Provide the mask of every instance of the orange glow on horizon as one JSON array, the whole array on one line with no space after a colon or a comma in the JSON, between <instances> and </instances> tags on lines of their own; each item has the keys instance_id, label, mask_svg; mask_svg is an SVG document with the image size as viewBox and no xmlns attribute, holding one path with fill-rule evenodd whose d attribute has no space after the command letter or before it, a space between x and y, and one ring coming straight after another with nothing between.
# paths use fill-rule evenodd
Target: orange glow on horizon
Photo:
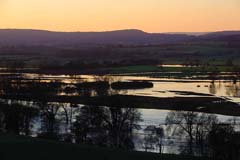
<instances>
[{"instance_id":1,"label":"orange glow on horizon","mask_svg":"<svg viewBox=\"0 0 240 160\"><path fill-rule=\"evenodd\" d=\"M124 29L140 29L149 32L201 32L227 30L240 30L240 0L156 0L123 0L119 1L113 0L90 0L86 1L80 0L40 0L0 0L0 17L1 19L0 28L16 28L39 29L62 31L100 31Z\"/></svg>"}]
</instances>

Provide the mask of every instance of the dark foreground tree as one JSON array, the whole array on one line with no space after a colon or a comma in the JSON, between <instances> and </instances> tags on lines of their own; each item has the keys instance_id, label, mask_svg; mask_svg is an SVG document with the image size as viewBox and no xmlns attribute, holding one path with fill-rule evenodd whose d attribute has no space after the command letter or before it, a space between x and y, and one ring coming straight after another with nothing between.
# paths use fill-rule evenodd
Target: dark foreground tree
<instances>
[{"instance_id":1,"label":"dark foreground tree","mask_svg":"<svg viewBox=\"0 0 240 160\"><path fill-rule=\"evenodd\" d=\"M128 108L122 109L124 108L112 108L92 106L86 106L81 108L80 112L75 121L73 125L73 132L75 135L77 142L94 144L114 147L126 149L133 149L134 145L132 141L132 137L133 129L138 129L139 127L138 123L141 119L141 115L137 109Z\"/></svg>"},{"instance_id":2,"label":"dark foreground tree","mask_svg":"<svg viewBox=\"0 0 240 160\"><path fill-rule=\"evenodd\" d=\"M234 127L228 124L219 124L213 126L211 131L210 132L209 137L209 141L211 149L211 156L212 156L214 160L239 160L240 158L240 133L235 131L234 132Z\"/></svg>"},{"instance_id":3,"label":"dark foreground tree","mask_svg":"<svg viewBox=\"0 0 240 160\"><path fill-rule=\"evenodd\" d=\"M12 133L18 135L22 134L25 135L30 135L31 133L32 124L34 119L38 114L39 110L35 108L30 106L30 107L18 104L13 104L15 103L11 104L1 104L1 115L0 119L1 123L1 130L3 130L8 133Z\"/></svg>"},{"instance_id":4,"label":"dark foreground tree","mask_svg":"<svg viewBox=\"0 0 240 160\"><path fill-rule=\"evenodd\" d=\"M106 124L105 119L109 119L108 118L103 107L89 106L85 106L81 108L80 111L79 115L77 115L76 120L73 124L72 131L74 133L76 142L79 143L84 143L100 145L105 145L106 141L107 134L106 129Z\"/></svg>"}]
</instances>

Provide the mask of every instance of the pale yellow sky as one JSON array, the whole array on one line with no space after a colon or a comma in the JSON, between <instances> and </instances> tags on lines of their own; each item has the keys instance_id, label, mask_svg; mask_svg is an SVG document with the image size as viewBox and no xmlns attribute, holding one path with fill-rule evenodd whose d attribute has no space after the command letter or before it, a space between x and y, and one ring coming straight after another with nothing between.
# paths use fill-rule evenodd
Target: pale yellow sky
<instances>
[{"instance_id":1,"label":"pale yellow sky","mask_svg":"<svg viewBox=\"0 0 240 160\"><path fill-rule=\"evenodd\" d=\"M140 29L149 32L197 32L228 30L240 30L240 0L0 0L0 28L15 28L42 29L60 31L101 31L123 29Z\"/></svg>"}]
</instances>

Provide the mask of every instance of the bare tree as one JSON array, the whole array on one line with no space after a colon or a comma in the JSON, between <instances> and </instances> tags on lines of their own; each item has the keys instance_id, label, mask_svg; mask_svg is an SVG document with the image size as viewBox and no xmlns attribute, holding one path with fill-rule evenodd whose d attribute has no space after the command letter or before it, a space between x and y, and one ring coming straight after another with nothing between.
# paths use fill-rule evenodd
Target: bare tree
<instances>
[{"instance_id":1,"label":"bare tree","mask_svg":"<svg viewBox=\"0 0 240 160\"><path fill-rule=\"evenodd\" d=\"M163 140L165 135L164 130L165 129L161 127L157 127L159 128L156 128L156 136L158 140L157 143L159 149L159 153L162 154L163 153L164 147Z\"/></svg>"},{"instance_id":2,"label":"bare tree","mask_svg":"<svg viewBox=\"0 0 240 160\"><path fill-rule=\"evenodd\" d=\"M197 120L197 113L191 112L185 112L179 111L181 112L170 112L166 118L166 124L168 125L168 129L174 128L173 134L179 134L186 133L188 138L188 151L187 149L188 154L192 155L193 153L194 134L194 124L196 124Z\"/></svg>"},{"instance_id":3,"label":"bare tree","mask_svg":"<svg viewBox=\"0 0 240 160\"><path fill-rule=\"evenodd\" d=\"M186 150L187 154L192 155L196 153L195 149L200 147L200 154L204 154L204 145L207 138L207 136L210 131L211 126L217 123L217 118L215 115L211 115L202 113L203 114L193 112L177 111L171 111L166 118L167 129L169 130L173 129L173 134L176 135L181 135L182 137L186 137L188 142ZM183 148L183 152L185 152L185 148Z\"/></svg>"},{"instance_id":4,"label":"bare tree","mask_svg":"<svg viewBox=\"0 0 240 160\"><path fill-rule=\"evenodd\" d=\"M93 143L98 145L102 145L114 147L118 148L133 149L134 147L132 140L132 136L133 129L138 129L139 127L138 123L141 119L141 115L137 109L129 108L113 108L93 106L86 106L81 108L80 112L75 121L73 125L73 132L76 137L78 142Z\"/></svg>"},{"instance_id":5,"label":"bare tree","mask_svg":"<svg viewBox=\"0 0 240 160\"><path fill-rule=\"evenodd\" d=\"M58 104L48 103L43 103L40 105L41 111L41 115L42 121L41 126L42 124L41 129L42 133L38 136L45 138L56 139L58 139L59 129L59 122L57 118L58 112L59 114L60 106Z\"/></svg>"},{"instance_id":6,"label":"bare tree","mask_svg":"<svg viewBox=\"0 0 240 160\"><path fill-rule=\"evenodd\" d=\"M147 126L144 130L144 137L143 150L144 148L146 152L149 150L153 150L158 149L160 154L162 154L164 146L163 143L164 133L164 129L161 127L157 127L153 125L154 126Z\"/></svg>"}]
</instances>

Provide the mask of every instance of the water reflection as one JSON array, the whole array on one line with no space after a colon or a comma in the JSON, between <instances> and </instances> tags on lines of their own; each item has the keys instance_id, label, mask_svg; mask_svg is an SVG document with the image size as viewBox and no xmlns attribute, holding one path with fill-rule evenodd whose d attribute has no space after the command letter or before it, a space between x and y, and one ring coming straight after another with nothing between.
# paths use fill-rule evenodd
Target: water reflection
<instances>
[{"instance_id":1,"label":"water reflection","mask_svg":"<svg viewBox=\"0 0 240 160\"><path fill-rule=\"evenodd\" d=\"M190 97L209 96L213 95L219 97L225 97L235 102L240 102L240 81L235 84L234 83L230 81L230 82L221 81L213 83L209 82L196 82L192 81L188 82L177 82L167 81L169 82L163 81L165 82L153 82L154 86L154 88L137 90L128 90L127 94L132 95L142 95L146 96L163 97ZM190 93L188 94L178 94L180 93Z\"/></svg>"},{"instance_id":2,"label":"water reflection","mask_svg":"<svg viewBox=\"0 0 240 160\"><path fill-rule=\"evenodd\" d=\"M133 76L105 76L71 75L55 75L33 74L14 74L10 75L0 76L6 89L7 88L11 87L3 80L7 80L11 79L12 83L15 83L15 85L19 85L21 83L30 83L37 82L45 84L50 82L57 83L61 84L61 89L59 89L58 95L66 95L73 96L78 94L78 91L75 90L78 83L86 82L105 81L110 83L118 81L149 81L154 83L154 88L133 90L128 90L127 94L134 95L142 95L160 97L175 97L180 95L168 92L169 90L194 92L208 94L212 94L218 96L230 98L235 96L235 98L240 96L239 90L240 82L226 81L216 81L212 84L210 79L200 80L182 79L156 78L143 77ZM124 93L121 94L126 94L126 89Z\"/></svg>"},{"instance_id":3,"label":"water reflection","mask_svg":"<svg viewBox=\"0 0 240 160\"><path fill-rule=\"evenodd\" d=\"M236 97L240 97L240 83L230 83L225 86L226 88L226 94L230 96Z\"/></svg>"}]
</instances>

